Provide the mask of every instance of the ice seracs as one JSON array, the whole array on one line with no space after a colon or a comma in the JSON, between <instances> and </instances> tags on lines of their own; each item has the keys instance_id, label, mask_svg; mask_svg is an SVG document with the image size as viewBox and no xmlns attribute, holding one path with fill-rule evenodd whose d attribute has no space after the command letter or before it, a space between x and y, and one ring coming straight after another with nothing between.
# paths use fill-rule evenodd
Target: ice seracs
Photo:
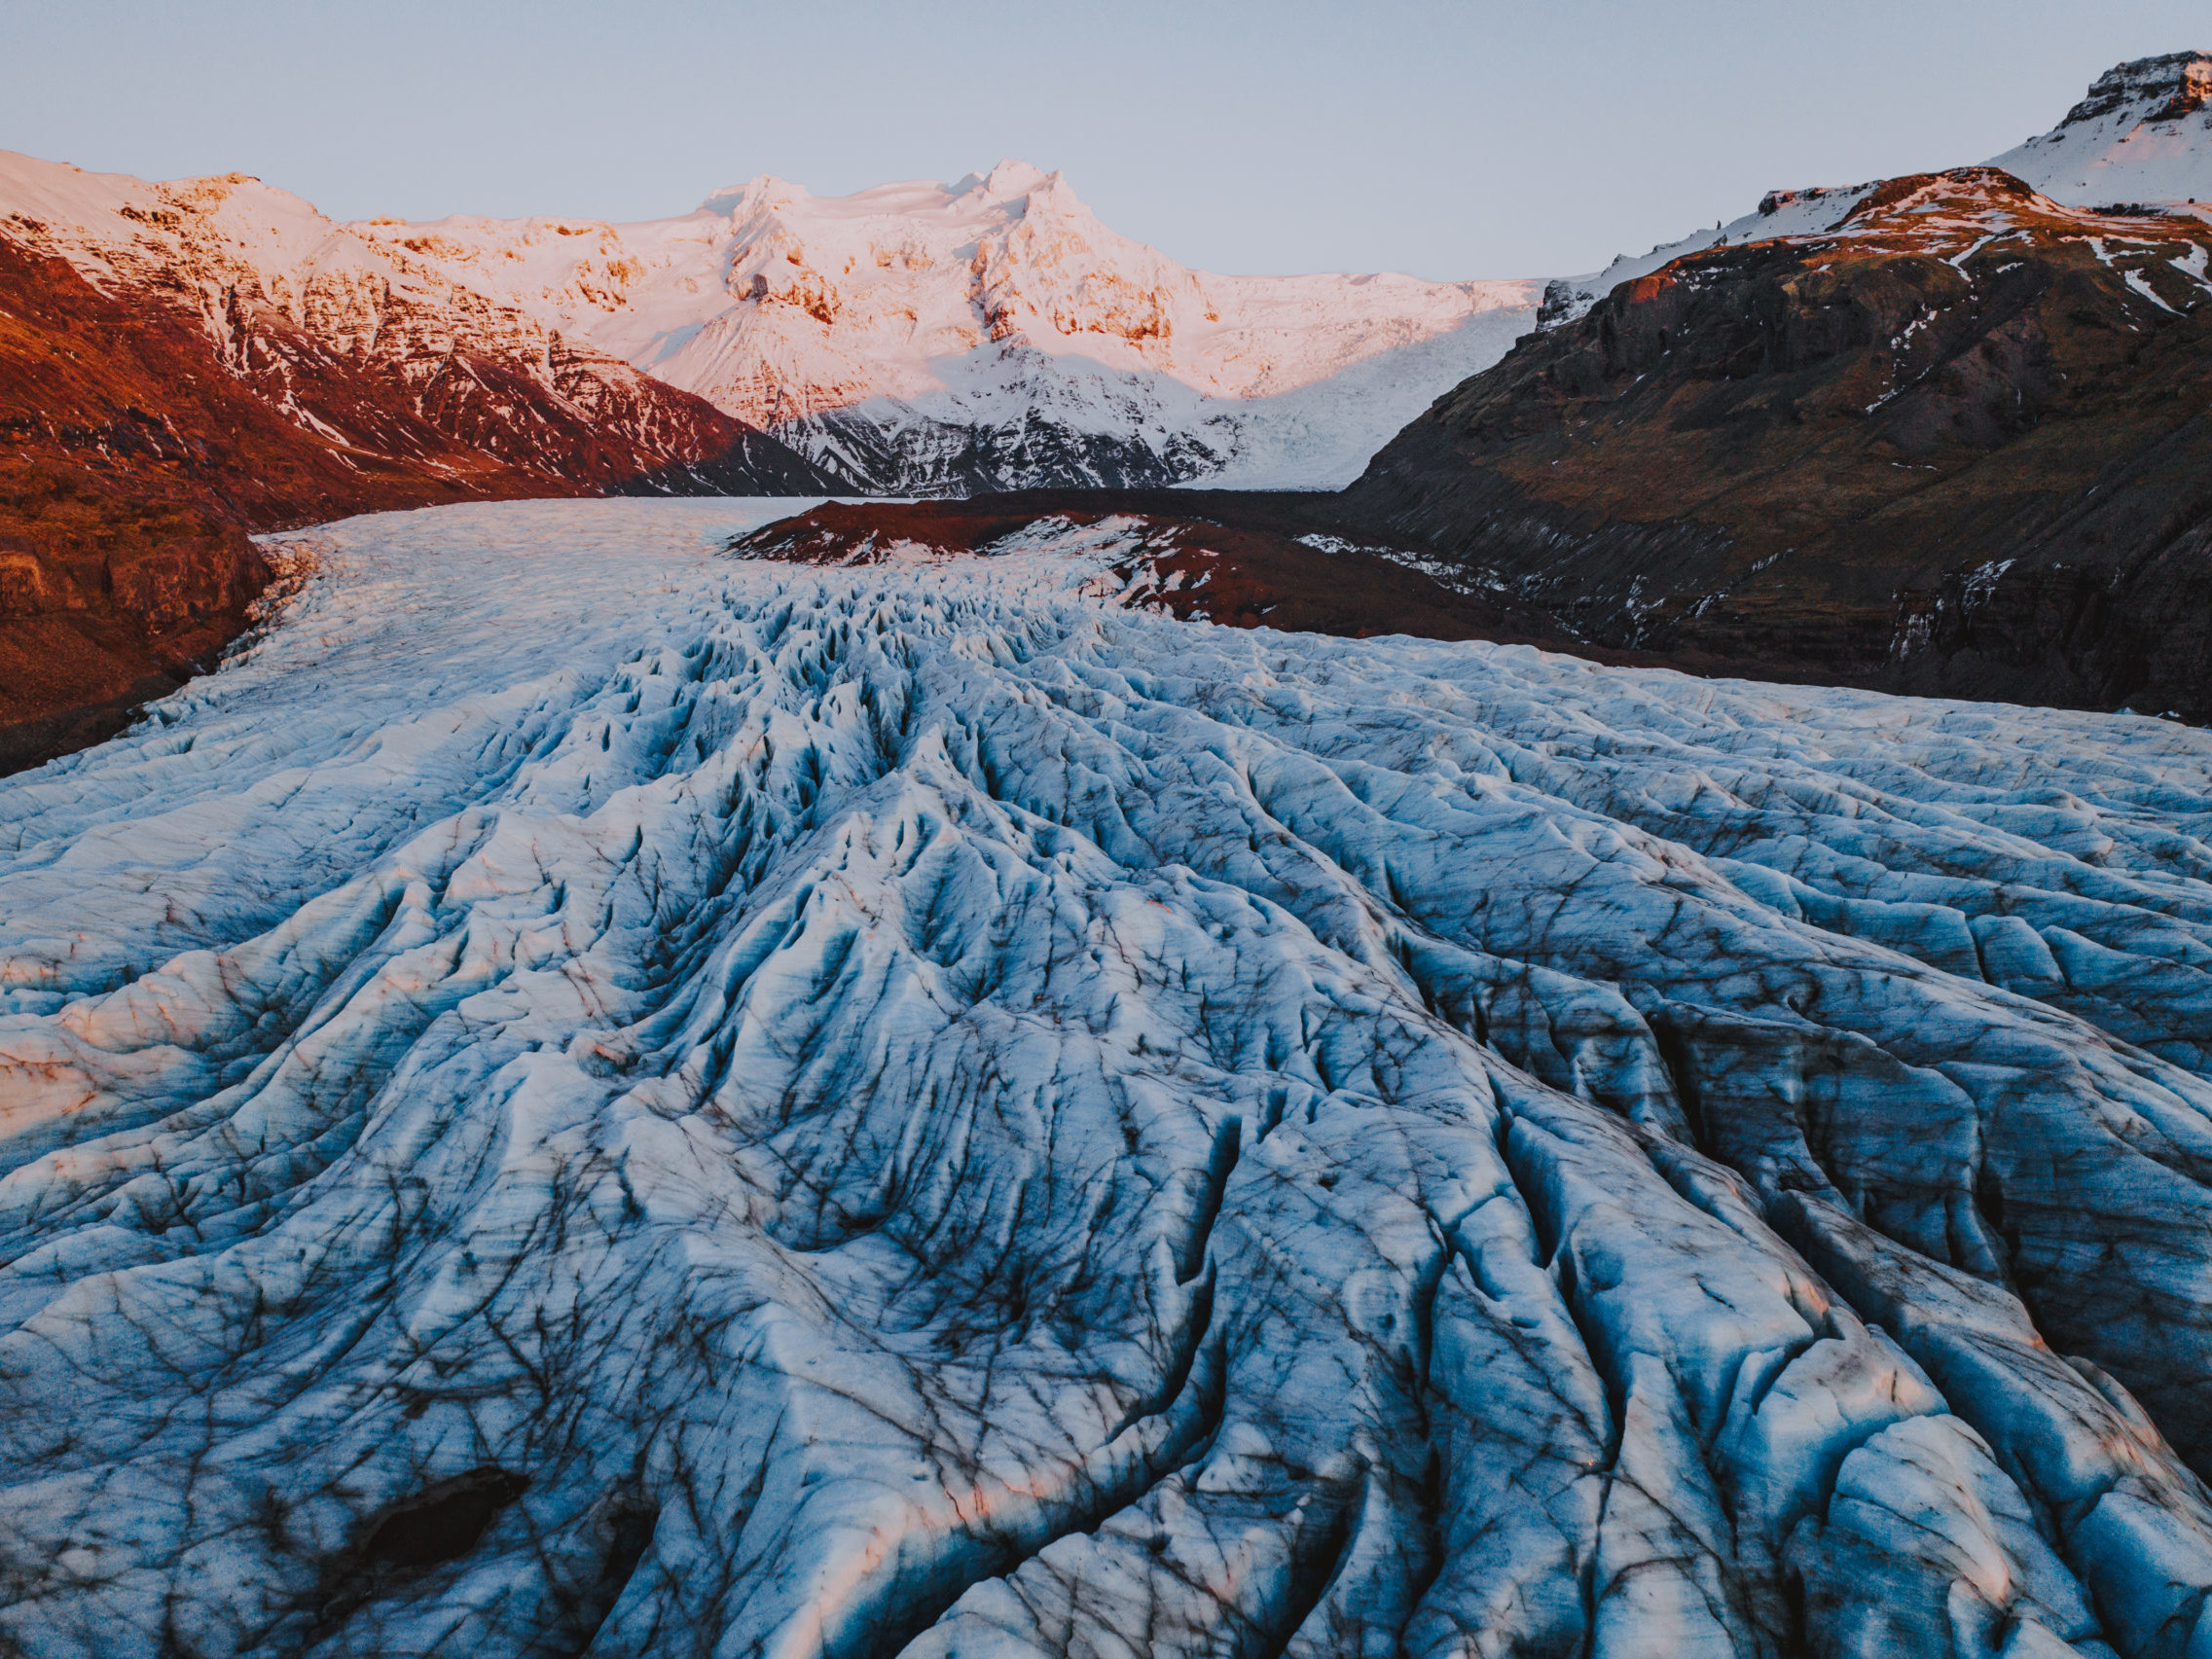
<instances>
[{"instance_id":1,"label":"ice seracs","mask_svg":"<svg viewBox=\"0 0 2212 1659\"><path fill-rule=\"evenodd\" d=\"M252 649L115 742L0 785L0 1631L26 1653L68 1654L1861 1653L2181 1656L2200 1645L2211 1571L2212 1065L2212 739L2161 722L1690 679L1493 647L1227 631L1148 614L1100 593L1089 543L836 571L729 560L712 551L776 506L595 501L384 515L310 533L321 572Z\"/></svg>"}]
</instances>

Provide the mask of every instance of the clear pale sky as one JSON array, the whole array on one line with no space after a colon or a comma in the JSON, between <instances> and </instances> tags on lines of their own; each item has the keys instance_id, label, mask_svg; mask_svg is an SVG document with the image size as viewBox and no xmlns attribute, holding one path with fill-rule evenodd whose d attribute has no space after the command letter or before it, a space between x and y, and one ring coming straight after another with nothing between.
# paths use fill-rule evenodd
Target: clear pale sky
<instances>
[{"instance_id":1,"label":"clear pale sky","mask_svg":"<svg viewBox=\"0 0 2212 1659\"><path fill-rule=\"evenodd\" d=\"M623 220L686 212L712 190L765 171L832 195L901 177L953 179L1009 155L1062 170L1106 223L1190 265L1220 270L1399 270L1436 278L1580 271L1750 208L1767 188L1861 179L1981 160L2053 125L2095 74L2121 58L2212 45L2212 6L2196 0L1833 0L1824 3L1414 0L1050 4L551 0L528 6L477 0L0 0L0 147L154 178L242 170L296 192L336 217L557 213Z\"/></svg>"}]
</instances>

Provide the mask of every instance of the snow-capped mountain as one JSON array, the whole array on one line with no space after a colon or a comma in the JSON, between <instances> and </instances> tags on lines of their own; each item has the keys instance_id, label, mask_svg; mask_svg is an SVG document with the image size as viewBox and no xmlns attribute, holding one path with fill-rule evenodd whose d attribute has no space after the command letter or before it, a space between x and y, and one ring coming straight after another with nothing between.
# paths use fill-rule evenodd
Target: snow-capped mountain
<instances>
[{"instance_id":1,"label":"snow-capped mountain","mask_svg":"<svg viewBox=\"0 0 2212 1659\"><path fill-rule=\"evenodd\" d=\"M11 157L0 169L0 224L107 283L143 284L199 310L211 337L235 343L242 295L339 354L400 353L427 378L453 344L516 366L551 390L651 432L657 385L682 389L869 487L945 493L1033 484L1208 482L1311 487L1340 485L1433 396L1500 356L1532 318L1536 286L1525 282L1433 282L1394 275L1224 276L1191 270L1102 225L1061 177L1012 161L955 184L900 183L830 199L770 177L719 194L679 219L622 226L562 218L335 224L290 194L239 176L159 185ZM278 392L300 419L323 418Z\"/></svg>"},{"instance_id":2,"label":"snow-capped mountain","mask_svg":"<svg viewBox=\"0 0 2212 1659\"><path fill-rule=\"evenodd\" d=\"M2157 204L2200 206L2212 218L2212 53L2185 52L2121 63L2101 76L2056 127L1994 158L1991 163L2013 173L2047 197L2074 205Z\"/></svg>"},{"instance_id":3,"label":"snow-capped mountain","mask_svg":"<svg viewBox=\"0 0 2212 1659\"><path fill-rule=\"evenodd\" d=\"M1458 365L1493 362L1528 323L1530 283L1433 283L1397 275L1224 276L1188 270L1104 226L1060 175L1008 160L951 185L908 181L829 198L767 176L714 196L684 218L620 227L576 221L451 219L433 224L350 226L396 260L509 302L878 487L956 492L1027 484L1209 482L1315 487L1344 483L1380 442L1448 383Z\"/></svg>"},{"instance_id":4,"label":"snow-capped mountain","mask_svg":"<svg viewBox=\"0 0 2212 1659\"><path fill-rule=\"evenodd\" d=\"M1784 203L1748 233L1625 280L1444 397L1391 442L1336 506L1372 540L1416 539L1596 642L1895 688L2212 716L2205 640L2207 550L2212 550L2212 438L2201 415L2212 381L2212 225L2194 215L2065 206L1994 166L1977 166ZM1780 234L1774 228L1836 213L1839 224Z\"/></svg>"},{"instance_id":5,"label":"snow-capped mountain","mask_svg":"<svg viewBox=\"0 0 2212 1659\"><path fill-rule=\"evenodd\" d=\"M0 786L0 1650L47 1659L947 1659L1904 1655L1916 1659L2186 1659L2212 1638L2212 737L2160 722L1689 679L1477 644L1243 631L1155 616L1111 593L1092 528L1001 557L822 570L713 555L776 503L555 501L357 518L285 542L320 568L254 648L111 744Z\"/></svg>"},{"instance_id":6,"label":"snow-capped mountain","mask_svg":"<svg viewBox=\"0 0 2212 1659\"><path fill-rule=\"evenodd\" d=\"M1597 642L1913 690L2212 715L2203 620L2212 519L2204 407L2212 378L2212 209L2187 198L2212 172L2211 58L2187 54L2121 65L2049 137L1987 163L1834 189L1770 193L1755 212L1547 292L1541 330L1408 424L1338 504L1373 541L1414 538Z\"/></svg>"},{"instance_id":7,"label":"snow-capped mountain","mask_svg":"<svg viewBox=\"0 0 2212 1659\"><path fill-rule=\"evenodd\" d=\"M157 184L0 152L0 235L36 255L60 256L107 299L195 319L230 373L284 419L357 456L408 462L432 478L476 473L531 475L553 492L626 486L689 467L721 468L725 483L761 489L820 487L828 480L742 422L503 300L388 256L375 243L328 220L300 198L241 174Z\"/></svg>"},{"instance_id":8,"label":"snow-capped mountain","mask_svg":"<svg viewBox=\"0 0 2212 1659\"><path fill-rule=\"evenodd\" d=\"M1987 161L2057 203L2075 206L2152 206L2212 218L2212 54L2185 52L2121 63L2099 77L2057 126ZM1656 271L1676 259L1719 246L1781 237L1852 234L1852 214L1884 182L1771 191L1753 211L1635 256L1619 255L1601 271L1551 280L1540 313L1544 327L1575 319L1618 284Z\"/></svg>"}]
</instances>

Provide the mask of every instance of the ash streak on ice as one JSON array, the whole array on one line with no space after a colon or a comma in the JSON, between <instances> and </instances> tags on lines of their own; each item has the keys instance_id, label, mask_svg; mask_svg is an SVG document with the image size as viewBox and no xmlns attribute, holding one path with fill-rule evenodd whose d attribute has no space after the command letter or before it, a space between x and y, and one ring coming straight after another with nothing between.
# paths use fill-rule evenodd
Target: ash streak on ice
<instances>
[{"instance_id":1,"label":"ash streak on ice","mask_svg":"<svg viewBox=\"0 0 2212 1659\"><path fill-rule=\"evenodd\" d=\"M1692 681L1497 648L1231 632L1085 597L1088 565L1053 554L826 573L707 558L702 540L790 505L565 503L386 515L318 531L324 570L261 642L129 737L0 788L0 1640L32 1654L882 1654L2194 1653L2212 1568L2211 1230L2212 739L2153 722Z\"/></svg>"}]
</instances>

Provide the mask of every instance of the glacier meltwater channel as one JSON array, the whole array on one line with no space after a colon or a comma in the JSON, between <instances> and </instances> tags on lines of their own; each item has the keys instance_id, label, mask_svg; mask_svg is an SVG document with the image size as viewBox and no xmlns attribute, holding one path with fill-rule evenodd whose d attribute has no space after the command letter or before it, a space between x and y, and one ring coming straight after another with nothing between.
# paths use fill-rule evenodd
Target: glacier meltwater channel
<instances>
[{"instance_id":1,"label":"glacier meltwater channel","mask_svg":"<svg viewBox=\"0 0 2212 1659\"><path fill-rule=\"evenodd\" d=\"M1121 604L1083 555L1024 554L840 570L738 562L715 548L791 504L578 502L386 514L302 533L318 571L251 645L118 739L0 786L0 1651L29 1655L813 1655L2203 1654L2212 1635L2212 737L2156 721L1695 680L1501 648L1216 630Z\"/></svg>"}]
</instances>

